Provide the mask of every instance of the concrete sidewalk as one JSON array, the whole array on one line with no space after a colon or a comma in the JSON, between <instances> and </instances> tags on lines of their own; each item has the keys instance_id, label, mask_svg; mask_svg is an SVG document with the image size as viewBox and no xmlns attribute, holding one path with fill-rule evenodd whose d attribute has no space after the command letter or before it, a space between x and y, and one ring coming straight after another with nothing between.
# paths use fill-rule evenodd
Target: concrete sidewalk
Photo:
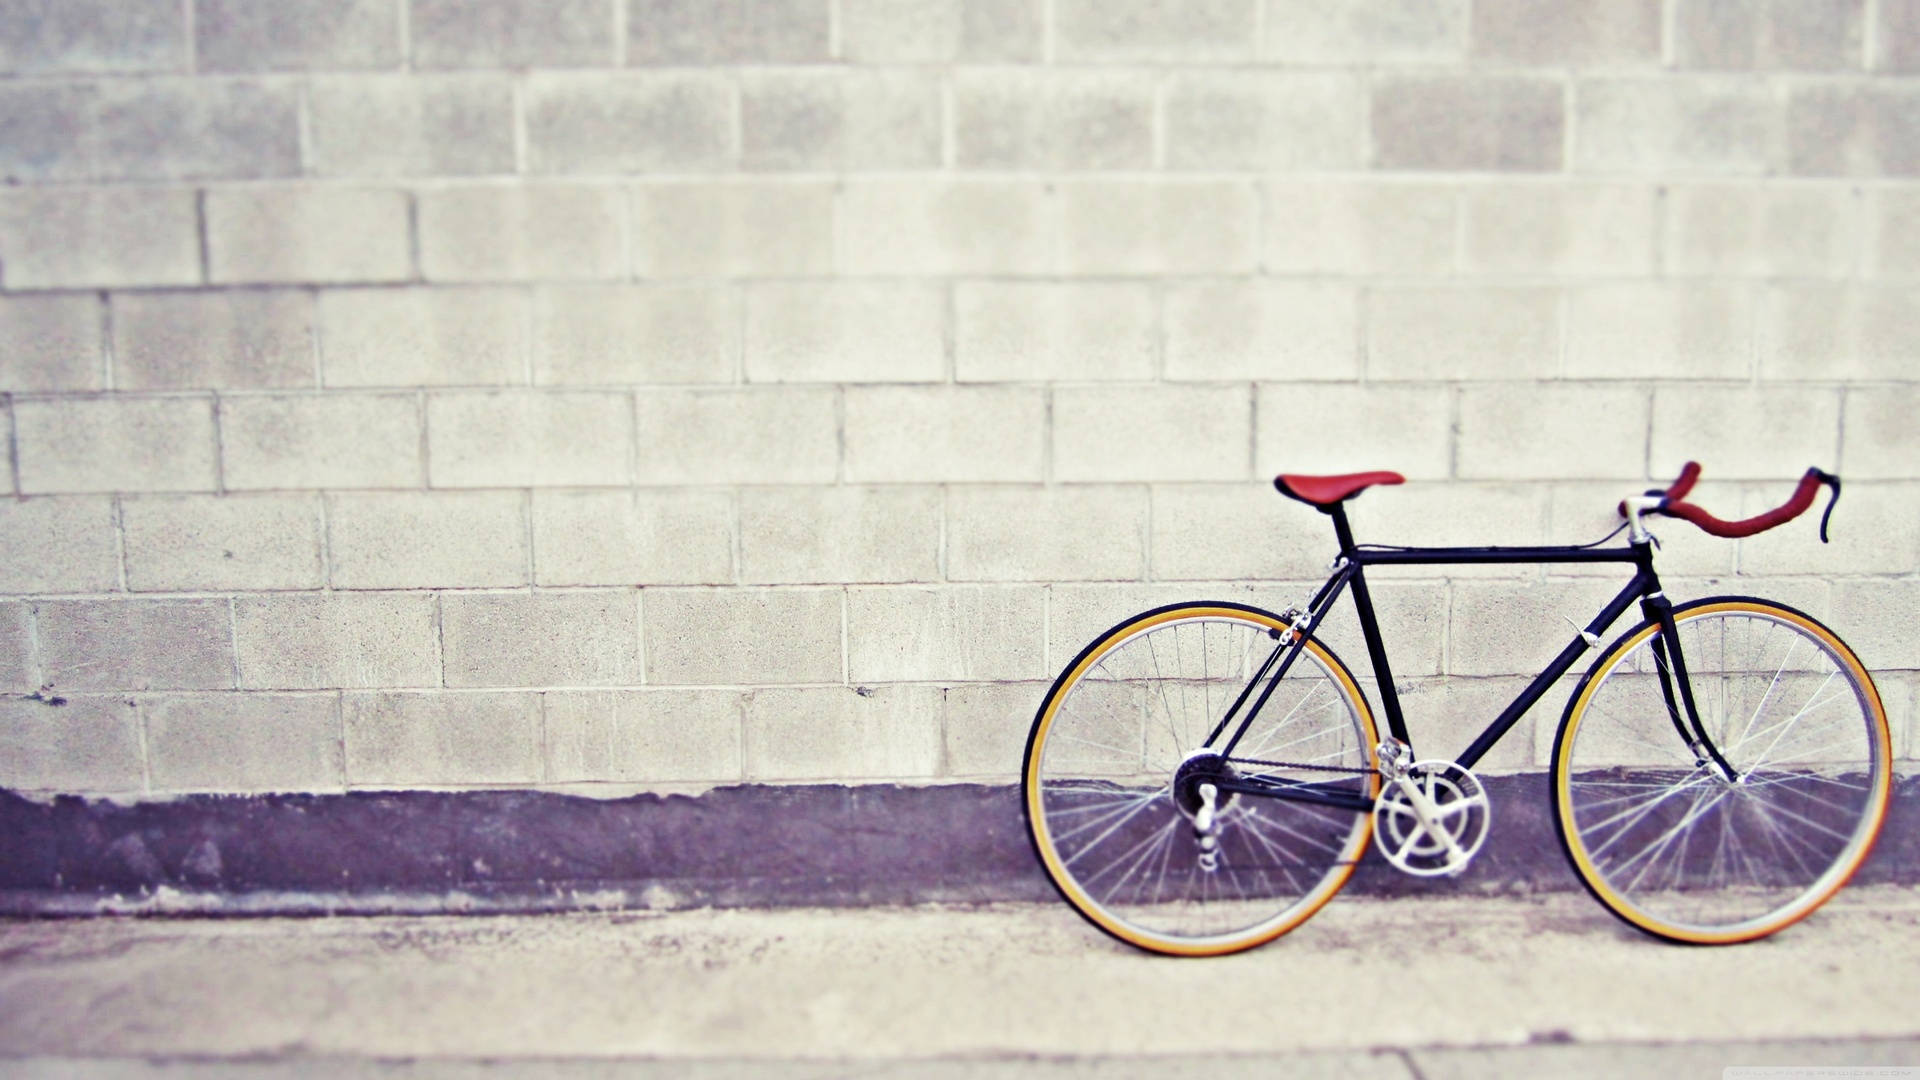
<instances>
[{"instance_id":1,"label":"concrete sidewalk","mask_svg":"<svg viewBox=\"0 0 1920 1080\"><path fill-rule=\"evenodd\" d=\"M952 908L726 911L526 917L187 921L113 919L0 923L0 1072L17 1075L281 1077L298 1073L456 1077L502 1069L517 1075L727 1077L771 1072L793 1076L1153 1075L1190 1071L1193 1053L1318 1075L1406 1077L1625 1073L1656 1065L1676 1075L1717 1076L1726 1064L1920 1064L1920 889L1850 888L1815 917L1767 941L1720 950L1667 946L1624 928L1584 897L1339 900L1294 933L1250 954L1196 962L1148 956L1108 941L1060 905Z\"/></svg>"}]
</instances>

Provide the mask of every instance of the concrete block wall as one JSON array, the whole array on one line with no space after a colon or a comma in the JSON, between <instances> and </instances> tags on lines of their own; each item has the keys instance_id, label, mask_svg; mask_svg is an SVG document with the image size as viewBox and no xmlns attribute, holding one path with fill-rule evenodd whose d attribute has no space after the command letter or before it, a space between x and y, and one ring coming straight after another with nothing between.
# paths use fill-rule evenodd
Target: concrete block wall
<instances>
[{"instance_id":1,"label":"concrete block wall","mask_svg":"<svg viewBox=\"0 0 1920 1080\"><path fill-rule=\"evenodd\" d=\"M1770 594L1828 618L1880 674L1902 754L1914 752L1920 643L1920 6L1909 0L522 0L0 0L0 382L10 495L0 511L0 787L103 795L507 786L609 792L743 782L1008 780L1045 683L1088 637L1134 609L1178 599L1303 600L1330 555L1325 520L1265 487L1272 472L1395 468L1412 480L1355 504L1362 539L1447 543L1585 541L1605 533L1620 495L1704 461L1701 501L1731 516L1774 504L1810 463L1848 477L1830 547L1806 523L1735 544L1663 527L1671 592ZM1611 588L1591 573L1498 569L1394 575L1377 589L1422 751L1457 749ZM1552 698L1493 764L1541 766L1560 701ZM1327 631L1359 663L1352 625Z\"/></svg>"}]
</instances>

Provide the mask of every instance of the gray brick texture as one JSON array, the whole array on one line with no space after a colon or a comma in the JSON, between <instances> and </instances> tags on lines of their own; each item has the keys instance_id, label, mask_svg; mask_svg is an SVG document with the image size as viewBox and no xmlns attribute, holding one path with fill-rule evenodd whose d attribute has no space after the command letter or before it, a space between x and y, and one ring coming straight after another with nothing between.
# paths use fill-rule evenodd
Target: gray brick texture
<instances>
[{"instance_id":1,"label":"gray brick texture","mask_svg":"<svg viewBox=\"0 0 1920 1080\"><path fill-rule=\"evenodd\" d=\"M0 787L43 796L546 786L609 794L733 783L1009 781L1046 685L1089 638L1134 610L1179 599L1230 598L1277 609L1306 600L1333 552L1326 520L1270 490L1274 473L1396 469L1410 480L1354 504L1363 542L1584 543L1612 528L1617 500L1702 461L1701 502L1729 518L1774 506L1809 464L1847 478L1830 545L1805 521L1736 542L1660 527L1669 592L1772 595L1826 618L1876 668L1904 724L1920 674L1912 627L1920 547L1920 0L0 0ZM1416 730L1477 728L1565 636L1562 620L1612 588L1599 567L1496 567L1383 574L1374 591ZM1556 695L1487 764L1538 770L1551 748ZM1372 686L1352 619L1325 632Z\"/></svg>"}]
</instances>

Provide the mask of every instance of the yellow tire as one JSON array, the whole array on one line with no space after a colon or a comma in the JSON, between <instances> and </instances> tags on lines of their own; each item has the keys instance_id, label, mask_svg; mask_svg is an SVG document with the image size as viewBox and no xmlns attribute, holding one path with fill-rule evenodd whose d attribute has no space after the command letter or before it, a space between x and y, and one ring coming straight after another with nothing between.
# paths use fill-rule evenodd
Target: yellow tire
<instances>
[{"instance_id":1,"label":"yellow tire","mask_svg":"<svg viewBox=\"0 0 1920 1080\"><path fill-rule=\"evenodd\" d=\"M1371 798L1379 789L1372 753L1378 740L1366 700L1344 663L1311 638L1261 709L1252 710L1268 680L1255 687L1217 739L1208 740L1289 630L1279 616L1253 607L1222 602L1173 605L1140 614L1112 628L1084 649L1057 679L1036 714L1026 748L1022 785L1030 839L1051 881L1070 905L1102 931L1139 948L1172 955L1205 956L1241 951L1273 939L1311 916L1345 884L1371 837L1371 815L1315 803L1240 793L1220 796L1205 841L1199 827L1199 782L1228 775ZM1241 719L1254 715L1230 759L1218 753ZM1215 844L1210 867L1204 849Z\"/></svg>"},{"instance_id":2,"label":"yellow tire","mask_svg":"<svg viewBox=\"0 0 1920 1080\"><path fill-rule=\"evenodd\" d=\"M1734 771L1725 777L1705 747L1690 747L1666 702L1670 688L1681 720L1686 716L1664 635L1654 623L1639 624L1605 651L1576 688L1561 722L1552 757L1555 820L1565 852L1589 892L1615 915L1650 934L1685 944L1730 944L1767 936L1807 916L1843 886L1868 855L1884 821L1891 790L1891 741L1884 709L1871 677L1850 648L1818 620L1789 607L1750 597L1715 597L1678 606L1673 610L1680 651L1707 738Z\"/></svg>"}]
</instances>

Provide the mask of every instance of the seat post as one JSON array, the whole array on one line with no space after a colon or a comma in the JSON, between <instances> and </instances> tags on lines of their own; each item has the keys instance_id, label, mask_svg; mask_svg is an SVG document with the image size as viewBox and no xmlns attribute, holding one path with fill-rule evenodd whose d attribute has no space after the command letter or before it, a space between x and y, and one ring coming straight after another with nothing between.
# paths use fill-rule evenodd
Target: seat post
<instances>
[{"instance_id":1,"label":"seat post","mask_svg":"<svg viewBox=\"0 0 1920 1080\"><path fill-rule=\"evenodd\" d=\"M1335 503L1328 507L1322 508L1322 512L1327 514L1332 518L1342 555L1351 557L1355 550L1355 544L1349 523L1344 511L1344 501Z\"/></svg>"}]
</instances>

